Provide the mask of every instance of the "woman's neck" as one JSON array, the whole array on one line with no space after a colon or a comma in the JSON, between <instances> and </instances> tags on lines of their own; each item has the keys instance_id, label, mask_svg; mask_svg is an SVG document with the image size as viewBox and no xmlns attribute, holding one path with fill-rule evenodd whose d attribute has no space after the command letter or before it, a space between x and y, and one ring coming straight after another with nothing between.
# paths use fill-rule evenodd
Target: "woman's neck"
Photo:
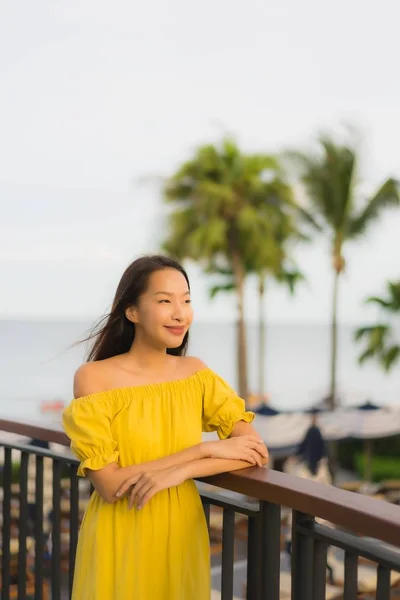
<instances>
[{"instance_id":1,"label":"woman's neck","mask_svg":"<svg viewBox=\"0 0 400 600\"><path fill-rule=\"evenodd\" d=\"M153 372L157 371L161 373L171 367L171 362L176 358L167 354L166 349L152 347L146 344L140 343L140 341L134 341L126 356L130 363L137 369L144 372Z\"/></svg>"}]
</instances>

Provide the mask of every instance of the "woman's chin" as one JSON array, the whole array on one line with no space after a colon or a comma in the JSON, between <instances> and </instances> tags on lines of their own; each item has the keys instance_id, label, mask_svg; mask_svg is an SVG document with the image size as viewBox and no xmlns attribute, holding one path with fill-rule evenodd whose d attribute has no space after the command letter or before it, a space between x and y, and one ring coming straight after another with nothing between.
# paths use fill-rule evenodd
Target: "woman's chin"
<instances>
[{"instance_id":1,"label":"woman's chin","mask_svg":"<svg viewBox=\"0 0 400 600\"><path fill-rule=\"evenodd\" d=\"M182 340L174 343L168 342L167 346L167 350L171 349L176 349L180 347L182 345L183 341L183 340Z\"/></svg>"},{"instance_id":2,"label":"woman's chin","mask_svg":"<svg viewBox=\"0 0 400 600\"><path fill-rule=\"evenodd\" d=\"M170 335L168 338L166 341L166 345L167 349L175 349L179 348L182 344L184 339L184 336L180 337L176 337L174 336L172 340Z\"/></svg>"}]
</instances>

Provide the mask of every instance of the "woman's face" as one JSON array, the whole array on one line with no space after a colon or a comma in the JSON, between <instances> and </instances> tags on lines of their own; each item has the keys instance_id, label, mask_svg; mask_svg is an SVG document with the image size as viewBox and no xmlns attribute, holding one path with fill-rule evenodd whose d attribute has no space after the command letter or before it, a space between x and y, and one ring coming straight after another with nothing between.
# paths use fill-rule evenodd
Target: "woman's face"
<instances>
[{"instance_id":1,"label":"woman's face","mask_svg":"<svg viewBox=\"0 0 400 600\"><path fill-rule=\"evenodd\" d=\"M188 285L185 278L178 270L167 268L152 273L149 279L147 290L139 299L138 305L127 310L126 315L128 319L135 323L136 335L139 339L151 341L154 345L167 348L175 348L180 346L193 320L193 312L190 302L190 294Z\"/></svg>"}]
</instances>

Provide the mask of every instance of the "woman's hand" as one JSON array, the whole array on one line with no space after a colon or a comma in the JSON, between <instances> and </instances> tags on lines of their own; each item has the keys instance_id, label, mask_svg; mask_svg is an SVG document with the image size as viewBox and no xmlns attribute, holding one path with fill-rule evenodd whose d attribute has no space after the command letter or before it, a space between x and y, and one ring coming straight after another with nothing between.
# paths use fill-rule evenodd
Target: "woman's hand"
<instances>
[{"instance_id":1,"label":"woman's hand","mask_svg":"<svg viewBox=\"0 0 400 600\"><path fill-rule=\"evenodd\" d=\"M213 442L209 442L208 453L211 458L233 459L245 461L258 466L262 467L268 459L268 451L264 442L254 435L244 435L242 436L237 436L224 440Z\"/></svg>"},{"instance_id":2,"label":"woman's hand","mask_svg":"<svg viewBox=\"0 0 400 600\"><path fill-rule=\"evenodd\" d=\"M119 498L129 493L128 509L132 509L135 504L137 509L141 509L153 496L161 490L177 486L184 482L186 478L184 470L181 465L163 469L140 472L126 479L115 494Z\"/></svg>"}]
</instances>

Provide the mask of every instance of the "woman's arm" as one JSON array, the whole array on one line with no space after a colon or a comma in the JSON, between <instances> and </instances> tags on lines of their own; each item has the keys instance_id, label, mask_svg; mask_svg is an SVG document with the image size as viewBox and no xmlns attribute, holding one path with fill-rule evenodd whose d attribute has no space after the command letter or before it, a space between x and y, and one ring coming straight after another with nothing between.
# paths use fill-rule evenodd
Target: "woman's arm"
<instances>
[{"instance_id":1,"label":"woman's arm","mask_svg":"<svg viewBox=\"0 0 400 600\"><path fill-rule=\"evenodd\" d=\"M250 435L241 435L228 440L203 442L180 452L152 461L120 468L115 462L98 470L87 470L89 479L100 496L108 503L114 503L118 498L117 492L126 487L127 482L136 480L137 475L147 474L151 477L151 473L165 471L208 459L213 461L217 460L226 467L222 471L230 470L229 465L231 465L233 470L250 466L266 464L268 453L264 445L258 436Z\"/></svg>"},{"instance_id":2,"label":"woman's arm","mask_svg":"<svg viewBox=\"0 0 400 600\"><path fill-rule=\"evenodd\" d=\"M235 425L229 437L231 438L243 436L249 436L247 435L253 436L262 441L261 436L257 432L251 423L248 423L244 421L238 421ZM262 456L262 464L265 465L269 463L268 449L266 455L267 456Z\"/></svg>"},{"instance_id":3,"label":"woman's arm","mask_svg":"<svg viewBox=\"0 0 400 600\"><path fill-rule=\"evenodd\" d=\"M166 469L179 466L186 463L206 458L211 455L209 454L210 448L209 443L200 443L177 453L152 461L125 467L120 467L115 463L110 464L98 470L87 470L87 475L93 486L102 498L108 503L113 503L117 501L116 492L121 486L123 482L140 472Z\"/></svg>"},{"instance_id":4,"label":"woman's arm","mask_svg":"<svg viewBox=\"0 0 400 600\"><path fill-rule=\"evenodd\" d=\"M206 458L208 459L196 460L177 467L177 468L182 471L184 480L193 479L201 477L205 477L223 473L235 471L254 466L245 461L213 458Z\"/></svg>"},{"instance_id":5,"label":"woman's arm","mask_svg":"<svg viewBox=\"0 0 400 600\"><path fill-rule=\"evenodd\" d=\"M162 490L179 485L187 480L239 470L257 465L261 466L268 463L268 452L263 442L252 426L243 422L237 422L231 434L230 439L215 443L220 444L219 450L228 445L239 448L248 439L256 440L258 446L256 463L251 464L247 461L241 459L241 455L234 459L229 453L229 458L204 457L166 469L137 473L123 482L117 493L118 498L129 493L128 508L135 506L140 510L157 493Z\"/></svg>"},{"instance_id":6,"label":"woman's arm","mask_svg":"<svg viewBox=\"0 0 400 600\"><path fill-rule=\"evenodd\" d=\"M130 509L136 505L137 509L141 509L144 505L148 503L153 496L164 489L177 486L188 480L196 478L214 475L226 472L230 472L246 468L250 466L248 462L237 460L214 458L205 458L174 467L157 471L139 473L126 480L118 491L116 496L120 497L129 494L128 505Z\"/></svg>"},{"instance_id":7,"label":"woman's arm","mask_svg":"<svg viewBox=\"0 0 400 600\"><path fill-rule=\"evenodd\" d=\"M207 458L200 460L195 460L185 464L182 467L185 479L192 479L202 477L210 476L227 472L231 472L252 466L247 462L239 460L231 460L215 458ZM261 438L252 425L243 421L239 421L235 425L229 437L232 438L246 436L253 436L260 440ZM266 456L261 456L262 464L265 465L269 462L268 451Z\"/></svg>"}]
</instances>

